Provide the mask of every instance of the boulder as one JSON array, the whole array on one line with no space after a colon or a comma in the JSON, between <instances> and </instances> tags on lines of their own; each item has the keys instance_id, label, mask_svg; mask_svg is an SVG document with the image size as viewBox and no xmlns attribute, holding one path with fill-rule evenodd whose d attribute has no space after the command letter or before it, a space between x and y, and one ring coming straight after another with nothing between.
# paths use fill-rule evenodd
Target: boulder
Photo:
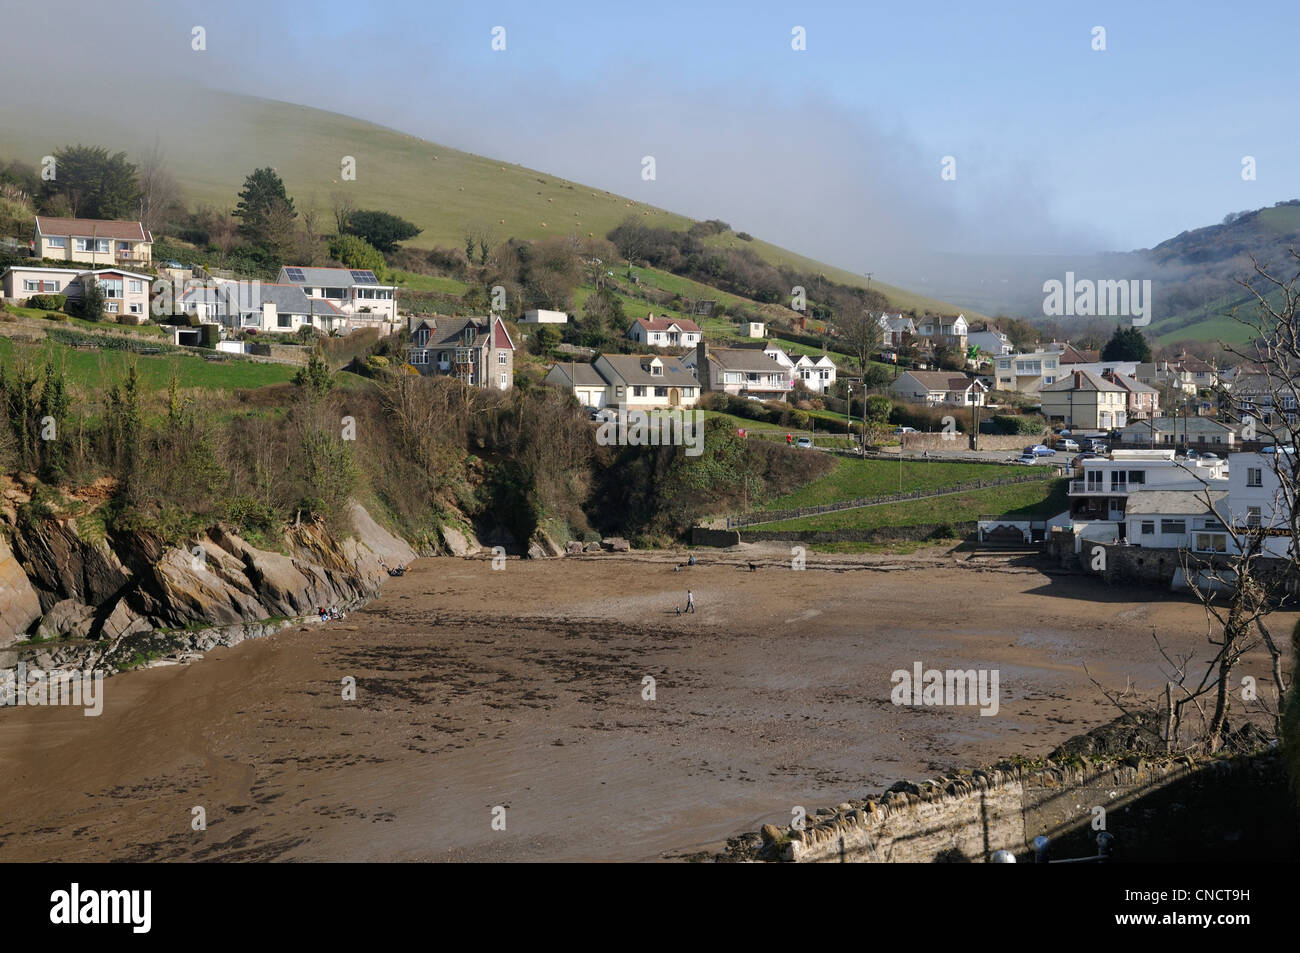
<instances>
[{"instance_id":1,"label":"boulder","mask_svg":"<svg viewBox=\"0 0 1300 953\"><path fill-rule=\"evenodd\" d=\"M463 533L453 527L445 525L439 528L443 546L452 556L463 557L475 554L478 550L477 546L472 545Z\"/></svg>"},{"instance_id":2,"label":"boulder","mask_svg":"<svg viewBox=\"0 0 1300 953\"><path fill-rule=\"evenodd\" d=\"M760 833L765 844L773 844L782 840L783 836L780 830L775 826L771 824L764 824L761 828Z\"/></svg>"},{"instance_id":3,"label":"boulder","mask_svg":"<svg viewBox=\"0 0 1300 953\"><path fill-rule=\"evenodd\" d=\"M602 545L611 552L628 552L630 549L630 543L624 538L611 537L602 540Z\"/></svg>"},{"instance_id":4,"label":"boulder","mask_svg":"<svg viewBox=\"0 0 1300 953\"><path fill-rule=\"evenodd\" d=\"M535 559L546 558L548 554L539 542L535 541L529 544L528 553L528 558Z\"/></svg>"},{"instance_id":5,"label":"boulder","mask_svg":"<svg viewBox=\"0 0 1300 953\"><path fill-rule=\"evenodd\" d=\"M37 635L46 639L65 638L85 638L90 632L94 619L94 609L73 599L65 599L54 604L42 617L37 629Z\"/></svg>"},{"instance_id":6,"label":"boulder","mask_svg":"<svg viewBox=\"0 0 1300 953\"><path fill-rule=\"evenodd\" d=\"M588 553L598 553L603 551L600 543L594 542L590 542L584 547L584 551Z\"/></svg>"},{"instance_id":7,"label":"boulder","mask_svg":"<svg viewBox=\"0 0 1300 953\"><path fill-rule=\"evenodd\" d=\"M42 615L39 596L3 536L0 536L0 647L11 644L24 634L29 626Z\"/></svg>"},{"instance_id":8,"label":"boulder","mask_svg":"<svg viewBox=\"0 0 1300 953\"><path fill-rule=\"evenodd\" d=\"M546 532L538 531L534 537L533 544L537 546L541 549L543 555L549 557L554 557L562 555L561 549L551 537Z\"/></svg>"},{"instance_id":9,"label":"boulder","mask_svg":"<svg viewBox=\"0 0 1300 953\"><path fill-rule=\"evenodd\" d=\"M584 550L582 542L574 540L567 543L566 548L566 555L580 555Z\"/></svg>"}]
</instances>

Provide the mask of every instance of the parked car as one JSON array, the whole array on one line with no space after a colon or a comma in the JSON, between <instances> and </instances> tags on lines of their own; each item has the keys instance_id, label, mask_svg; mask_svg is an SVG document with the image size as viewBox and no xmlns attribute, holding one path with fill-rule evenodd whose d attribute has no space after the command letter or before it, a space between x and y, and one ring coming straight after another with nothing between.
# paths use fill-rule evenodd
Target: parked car
<instances>
[{"instance_id":1,"label":"parked car","mask_svg":"<svg viewBox=\"0 0 1300 953\"><path fill-rule=\"evenodd\" d=\"M1024 453L1014 461L1016 464L1030 465L1038 464L1039 458L1036 454L1028 453Z\"/></svg>"},{"instance_id":2,"label":"parked car","mask_svg":"<svg viewBox=\"0 0 1300 953\"><path fill-rule=\"evenodd\" d=\"M1057 442L1057 447L1063 451L1068 452L1078 452L1080 449L1080 445L1075 441L1071 439L1064 439Z\"/></svg>"},{"instance_id":3,"label":"parked car","mask_svg":"<svg viewBox=\"0 0 1300 953\"><path fill-rule=\"evenodd\" d=\"M1063 437L1069 437L1071 434L1071 430L1068 428L1056 428L1053 432L1056 436Z\"/></svg>"},{"instance_id":4,"label":"parked car","mask_svg":"<svg viewBox=\"0 0 1300 953\"><path fill-rule=\"evenodd\" d=\"M1044 456L1051 456L1055 455L1055 451L1045 445L1039 444L1024 448L1023 453L1027 455Z\"/></svg>"},{"instance_id":5,"label":"parked car","mask_svg":"<svg viewBox=\"0 0 1300 953\"><path fill-rule=\"evenodd\" d=\"M616 411L610 408L606 408L597 411L590 416L593 421L606 422L616 421L618 416Z\"/></svg>"},{"instance_id":6,"label":"parked car","mask_svg":"<svg viewBox=\"0 0 1300 953\"><path fill-rule=\"evenodd\" d=\"M813 443L810 437L798 437L795 442L795 446L798 448L813 448Z\"/></svg>"},{"instance_id":7,"label":"parked car","mask_svg":"<svg viewBox=\"0 0 1300 953\"><path fill-rule=\"evenodd\" d=\"M1074 457L1074 463L1077 467L1081 467L1082 462L1091 459L1098 459L1098 454L1086 451L1078 454Z\"/></svg>"},{"instance_id":8,"label":"parked car","mask_svg":"<svg viewBox=\"0 0 1300 953\"><path fill-rule=\"evenodd\" d=\"M1181 458L1191 461L1199 459L1200 454L1196 450L1192 449L1179 448L1174 455L1176 459Z\"/></svg>"},{"instance_id":9,"label":"parked car","mask_svg":"<svg viewBox=\"0 0 1300 953\"><path fill-rule=\"evenodd\" d=\"M916 433L918 432L915 428L904 426L899 426L893 431L894 435L899 435Z\"/></svg>"},{"instance_id":10,"label":"parked car","mask_svg":"<svg viewBox=\"0 0 1300 953\"><path fill-rule=\"evenodd\" d=\"M1220 458L1216 453L1212 452L1205 452L1200 454L1200 460L1219 460Z\"/></svg>"},{"instance_id":11,"label":"parked car","mask_svg":"<svg viewBox=\"0 0 1300 953\"><path fill-rule=\"evenodd\" d=\"M747 399L752 401L763 402L763 398L757 396L751 395L747 395Z\"/></svg>"}]
</instances>

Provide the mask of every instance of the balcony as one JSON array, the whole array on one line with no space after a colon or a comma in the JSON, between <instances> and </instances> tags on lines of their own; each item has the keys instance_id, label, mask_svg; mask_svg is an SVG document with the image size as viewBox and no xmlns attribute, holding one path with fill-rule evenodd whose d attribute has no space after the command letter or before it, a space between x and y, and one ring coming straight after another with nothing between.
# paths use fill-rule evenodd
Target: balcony
<instances>
[{"instance_id":1,"label":"balcony","mask_svg":"<svg viewBox=\"0 0 1300 953\"><path fill-rule=\"evenodd\" d=\"M1126 496L1129 488L1127 483L1108 485L1101 483L1089 483L1083 480L1073 480L1069 483L1068 496L1085 495ZM1135 483L1134 488L1139 489L1145 489L1145 485Z\"/></svg>"}]
</instances>

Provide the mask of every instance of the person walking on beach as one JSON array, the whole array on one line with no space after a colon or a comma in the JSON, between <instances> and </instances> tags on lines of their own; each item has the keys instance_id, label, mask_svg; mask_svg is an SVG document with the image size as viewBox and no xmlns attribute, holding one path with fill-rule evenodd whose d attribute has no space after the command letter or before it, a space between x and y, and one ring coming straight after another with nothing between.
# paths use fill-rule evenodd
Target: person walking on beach
<instances>
[{"instance_id":1,"label":"person walking on beach","mask_svg":"<svg viewBox=\"0 0 1300 953\"><path fill-rule=\"evenodd\" d=\"M695 602L693 592L694 591L688 590L687 599L686 612L691 613L695 613Z\"/></svg>"}]
</instances>

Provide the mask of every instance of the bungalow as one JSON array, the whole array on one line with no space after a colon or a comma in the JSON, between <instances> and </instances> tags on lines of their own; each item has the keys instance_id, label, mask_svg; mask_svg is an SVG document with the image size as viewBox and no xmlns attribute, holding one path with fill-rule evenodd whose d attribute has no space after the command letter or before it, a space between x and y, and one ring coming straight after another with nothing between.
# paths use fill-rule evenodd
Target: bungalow
<instances>
[{"instance_id":1,"label":"bungalow","mask_svg":"<svg viewBox=\"0 0 1300 953\"><path fill-rule=\"evenodd\" d=\"M1130 545L1154 548L1181 549L1207 553L1227 551L1227 534L1219 516L1225 514L1229 491L1225 489L1183 490L1152 490L1133 491L1128 494L1125 512L1125 538Z\"/></svg>"},{"instance_id":2,"label":"bungalow","mask_svg":"<svg viewBox=\"0 0 1300 953\"><path fill-rule=\"evenodd\" d=\"M298 286L310 298L322 300L347 317L347 328L376 327L389 334L397 321L396 286L381 284L373 271L364 269L286 266L281 269L276 283Z\"/></svg>"},{"instance_id":3,"label":"bungalow","mask_svg":"<svg viewBox=\"0 0 1300 953\"><path fill-rule=\"evenodd\" d=\"M460 318L436 316L411 316L410 321L410 341L405 348L406 363L421 374L454 376L469 385L506 390L513 386L513 357L515 346L501 318L494 316Z\"/></svg>"},{"instance_id":4,"label":"bungalow","mask_svg":"<svg viewBox=\"0 0 1300 953\"><path fill-rule=\"evenodd\" d=\"M35 216L34 256L43 259L84 262L94 265L149 265L151 261L152 235L140 222Z\"/></svg>"},{"instance_id":5,"label":"bungalow","mask_svg":"<svg viewBox=\"0 0 1300 953\"><path fill-rule=\"evenodd\" d=\"M616 355L598 354L592 365L601 378L607 382L604 405L620 405L629 409L643 409L694 406L698 400L700 388L689 368L678 358L653 355Z\"/></svg>"},{"instance_id":6,"label":"bungalow","mask_svg":"<svg viewBox=\"0 0 1300 953\"><path fill-rule=\"evenodd\" d=\"M977 379L951 372L910 370L901 374L888 388L894 396L904 401L934 405L982 406L985 402L986 387Z\"/></svg>"},{"instance_id":7,"label":"bungalow","mask_svg":"<svg viewBox=\"0 0 1300 953\"><path fill-rule=\"evenodd\" d=\"M1090 430L1107 430L1126 426L1128 391L1117 384L1090 371L1074 370L1055 382L1040 389L1043 416L1053 423L1063 423L1069 427Z\"/></svg>"},{"instance_id":8,"label":"bungalow","mask_svg":"<svg viewBox=\"0 0 1300 953\"><path fill-rule=\"evenodd\" d=\"M602 377L593 365L585 363L567 362L553 365L543 380L544 384L561 387L572 392L582 406L601 408L605 406L609 382Z\"/></svg>"},{"instance_id":9,"label":"bungalow","mask_svg":"<svg viewBox=\"0 0 1300 953\"><path fill-rule=\"evenodd\" d=\"M627 331L627 337L640 344L657 347L695 347L702 339L702 329L692 321L684 319L655 318L649 314L647 318L634 321Z\"/></svg>"},{"instance_id":10,"label":"bungalow","mask_svg":"<svg viewBox=\"0 0 1300 953\"><path fill-rule=\"evenodd\" d=\"M1233 427L1207 417L1174 417L1166 416L1136 421L1121 429L1119 444L1128 447L1184 448L1189 446L1221 453L1236 449L1239 437Z\"/></svg>"},{"instance_id":11,"label":"bungalow","mask_svg":"<svg viewBox=\"0 0 1300 953\"><path fill-rule=\"evenodd\" d=\"M711 348L702 340L693 351L684 356L683 363L694 372L703 392L721 392L764 399L785 399L793 387L794 379L793 367L784 365L764 351L752 348Z\"/></svg>"},{"instance_id":12,"label":"bungalow","mask_svg":"<svg viewBox=\"0 0 1300 953\"><path fill-rule=\"evenodd\" d=\"M63 294L72 302L82 298L86 281L94 279L105 295L104 312L115 320L121 315L132 316L138 324L148 319L152 277L145 274L116 269L85 270L12 266L6 268L0 281L5 300L24 301L37 294Z\"/></svg>"}]
</instances>

